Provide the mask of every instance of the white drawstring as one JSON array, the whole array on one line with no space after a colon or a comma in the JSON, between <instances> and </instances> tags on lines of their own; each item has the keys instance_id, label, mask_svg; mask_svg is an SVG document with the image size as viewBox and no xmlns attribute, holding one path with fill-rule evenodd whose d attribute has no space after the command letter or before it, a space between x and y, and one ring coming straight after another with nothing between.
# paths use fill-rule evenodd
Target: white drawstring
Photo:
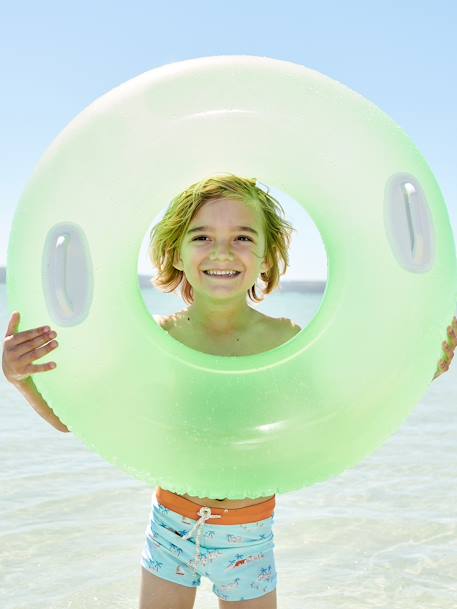
<instances>
[{"instance_id":1,"label":"white drawstring","mask_svg":"<svg viewBox=\"0 0 457 609\"><path fill-rule=\"evenodd\" d=\"M205 506L200 509L198 513L201 517L187 534L182 537L182 539L186 540L193 535L194 531L197 530L196 543L196 549L197 547L195 563L199 562L200 556L200 537L204 523L211 518L221 518L221 515L211 515L211 508ZM194 565L194 572L196 572L196 568Z\"/></svg>"}]
</instances>

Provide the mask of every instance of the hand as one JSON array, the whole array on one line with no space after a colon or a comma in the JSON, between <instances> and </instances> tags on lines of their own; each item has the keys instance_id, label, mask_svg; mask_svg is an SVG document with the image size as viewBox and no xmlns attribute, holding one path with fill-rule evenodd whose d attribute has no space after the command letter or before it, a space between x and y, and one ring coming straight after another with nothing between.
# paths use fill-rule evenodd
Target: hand
<instances>
[{"instance_id":1,"label":"hand","mask_svg":"<svg viewBox=\"0 0 457 609\"><path fill-rule=\"evenodd\" d=\"M6 333L3 347L2 364L3 372L7 380L12 383L18 383L26 379L32 374L46 371L56 368L55 362L50 362L36 365L32 365L33 361L42 357L47 353L58 346L57 341L48 342L57 334L54 332L46 332L44 327L37 328L17 333L17 329L20 318L19 312L14 312L9 322Z\"/></svg>"},{"instance_id":2,"label":"hand","mask_svg":"<svg viewBox=\"0 0 457 609\"><path fill-rule=\"evenodd\" d=\"M447 327L448 340L442 342L443 353L443 357L439 360L435 374L434 378L439 376L448 370L451 362L454 356L454 352L457 345L457 320L455 316L454 316L450 326Z\"/></svg>"}]
</instances>

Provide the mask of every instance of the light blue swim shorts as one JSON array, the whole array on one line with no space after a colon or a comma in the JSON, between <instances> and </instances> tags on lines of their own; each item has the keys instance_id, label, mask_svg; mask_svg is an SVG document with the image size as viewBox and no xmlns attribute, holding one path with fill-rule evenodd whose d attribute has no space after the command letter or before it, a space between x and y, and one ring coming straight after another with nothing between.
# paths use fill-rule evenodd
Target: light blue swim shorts
<instances>
[{"instance_id":1,"label":"light blue swim shorts","mask_svg":"<svg viewBox=\"0 0 457 609\"><path fill-rule=\"evenodd\" d=\"M203 507L185 498L172 494L177 499L167 503L174 507L178 506L185 515L162 505L154 493L152 501L151 517L145 532L146 538L140 565L160 578L189 587L198 587L201 582L201 576L208 577L213 583L212 591L221 599L229 601L251 600L262 596L276 589L277 577L273 551L274 545L272 527L274 516L253 522L241 524L207 524L213 519L230 517L243 523L245 514L261 513L261 504L235 509L226 509ZM162 497L169 496L169 491L161 489ZM269 506L274 505L274 498L264 503ZM195 518L188 517L195 512Z\"/></svg>"}]
</instances>

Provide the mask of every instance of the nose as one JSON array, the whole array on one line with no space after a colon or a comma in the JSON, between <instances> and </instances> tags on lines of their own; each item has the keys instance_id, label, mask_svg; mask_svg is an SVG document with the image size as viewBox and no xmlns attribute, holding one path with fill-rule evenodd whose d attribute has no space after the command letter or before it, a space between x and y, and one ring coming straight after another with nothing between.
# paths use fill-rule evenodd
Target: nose
<instances>
[{"instance_id":1,"label":"nose","mask_svg":"<svg viewBox=\"0 0 457 609\"><path fill-rule=\"evenodd\" d=\"M231 248L227 245L222 243L213 247L210 257L210 259L233 259L233 255L231 252Z\"/></svg>"}]
</instances>

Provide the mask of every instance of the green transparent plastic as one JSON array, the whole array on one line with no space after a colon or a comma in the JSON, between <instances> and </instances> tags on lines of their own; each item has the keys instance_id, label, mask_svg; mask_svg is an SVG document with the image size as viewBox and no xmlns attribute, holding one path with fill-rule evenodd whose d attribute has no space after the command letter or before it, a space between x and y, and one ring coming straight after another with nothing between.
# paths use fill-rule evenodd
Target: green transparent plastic
<instances>
[{"instance_id":1,"label":"green transparent plastic","mask_svg":"<svg viewBox=\"0 0 457 609\"><path fill-rule=\"evenodd\" d=\"M21 330L48 324L58 331L59 348L38 362L56 360L56 370L34 375L35 384L55 413L86 445L112 463L149 484L202 497L253 498L295 490L325 480L360 462L396 431L429 388L457 299L456 253L446 206L434 175L410 138L380 109L345 86L317 72L294 63L256 56L217 56L179 62L151 70L119 86L93 102L62 131L40 161L17 206L8 247L7 286L10 311L21 311ZM320 309L312 322L290 341L271 351L240 357L215 356L192 350L171 337L155 323L144 303L137 278L138 255L148 225L175 195L196 181L222 171L254 178L295 198L313 219L323 239L328 259L328 280ZM44 243L52 227L61 222L77 224L87 240L90 268L84 280L92 281L91 301L83 320L60 325L49 307L45 286L51 272L43 259ZM386 230L386 183L398 173L413 176L423 189L430 215L434 249L428 270L412 271L398 263ZM73 282L72 272L67 272L66 284Z\"/></svg>"}]
</instances>

